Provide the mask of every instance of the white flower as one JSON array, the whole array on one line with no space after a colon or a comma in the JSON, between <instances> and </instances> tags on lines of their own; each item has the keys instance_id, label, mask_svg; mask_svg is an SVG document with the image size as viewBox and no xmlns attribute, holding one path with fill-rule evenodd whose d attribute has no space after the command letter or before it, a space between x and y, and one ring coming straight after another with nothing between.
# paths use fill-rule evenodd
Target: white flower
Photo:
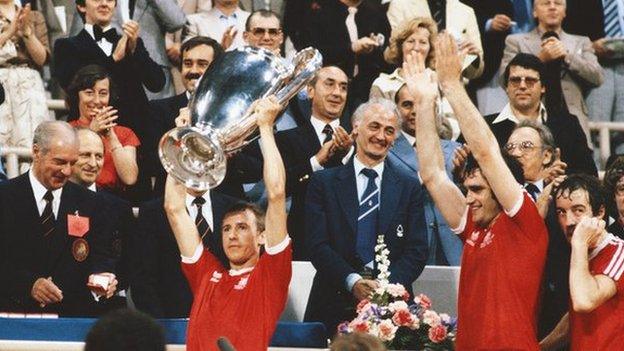
<instances>
[{"instance_id":1,"label":"white flower","mask_svg":"<svg viewBox=\"0 0 624 351\"><path fill-rule=\"evenodd\" d=\"M423 322L428 325L432 327L436 326L441 324L441 317L435 312L431 310L428 310L424 312L423 317Z\"/></svg>"},{"instance_id":2,"label":"white flower","mask_svg":"<svg viewBox=\"0 0 624 351\"><path fill-rule=\"evenodd\" d=\"M449 324L451 320L450 316L449 315L445 313L440 313L439 316L441 320L444 324Z\"/></svg>"},{"instance_id":3,"label":"white flower","mask_svg":"<svg viewBox=\"0 0 624 351\"><path fill-rule=\"evenodd\" d=\"M384 319L380 324L379 322L378 331L378 336L381 340L386 341L390 341L394 339L396 331L397 331L398 327L394 325L392 321L388 319Z\"/></svg>"},{"instance_id":4,"label":"white flower","mask_svg":"<svg viewBox=\"0 0 624 351\"><path fill-rule=\"evenodd\" d=\"M405 301L401 300L390 303L388 306L391 311L394 312L401 309L408 309L408 305Z\"/></svg>"}]
</instances>

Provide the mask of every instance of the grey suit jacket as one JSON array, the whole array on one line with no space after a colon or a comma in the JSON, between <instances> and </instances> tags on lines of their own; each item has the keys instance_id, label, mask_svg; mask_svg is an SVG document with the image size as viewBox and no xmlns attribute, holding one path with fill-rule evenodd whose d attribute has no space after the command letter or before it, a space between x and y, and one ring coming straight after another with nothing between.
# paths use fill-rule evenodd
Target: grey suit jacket
<instances>
[{"instance_id":1,"label":"grey suit jacket","mask_svg":"<svg viewBox=\"0 0 624 351\"><path fill-rule=\"evenodd\" d=\"M184 13L175 0L136 0L134 12L132 19L138 22L140 27L140 36L149 54L150 58L160 65L168 67L170 64L165 49L165 33L172 33L182 28L186 22L186 18ZM123 22L121 8L117 5L112 22L113 26L117 29L120 34L123 33L121 27ZM75 16L71 31L71 35L76 35L84 26L79 16Z\"/></svg>"},{"instance_id":2,"label":"grey suit jacket","mask_svg":"<svg viewBox=\"0 0 624 351\"><path fill-rule=\"evenodd\" d=\"M76 10L75 2L71 0L36 0L37 8L42 14L44 16L48 30L48 36L50 47L54 47L55 39L67 37L69 32L70 32ZM55 6L64 6L66 19L65 20L65 24L66 32L63 31L62 25L54 9Z\"/></svg>"},{"instance_id":3,"label":"grey suit jacket","mask_svg":"<svg viewBox=\"0 0 624 351\"><path fill-rule=\"evenodd\" d=\"M588 111L584 99L584 91L588 88L601 85L603 81L603 71L594 53L591 42L588 37L572 35L562 31L559 37L568 52L565 62L568 71L563 77L561 82L564 98L570 112L578 117L585 133L589 136L588 121ZM501 73L517 53L525 53L538 55L541 50L541 34L537 28L529 32L507 36L503 59L501 63Z\"/></svg>"},{"instance_id":4,"label":"grey suit jacket","mask_svg":"<svg viewBox=\"0 0 624 351\"><path fill-rule=\"evenodd\" d=\"M283 18L285 7L285 0L270 0L269 6L271 11L275 13L279 16L280 20L283 20ZM242 9L251 13L259 9L253 7L254 0L240 0L239 5Z\"/></svg>"}]
</instances>

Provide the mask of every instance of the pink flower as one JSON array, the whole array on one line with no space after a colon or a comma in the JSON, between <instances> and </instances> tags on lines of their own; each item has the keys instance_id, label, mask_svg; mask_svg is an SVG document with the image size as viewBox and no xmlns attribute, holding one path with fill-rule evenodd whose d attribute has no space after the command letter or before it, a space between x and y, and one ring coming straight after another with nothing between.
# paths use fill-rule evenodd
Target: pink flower
<instances>
[{"instance_id":1,"label":"pink flower","mask_svg":"<svg viewBox=\"0 0 624 351\"><path fill-rule=\"evenodd\" d=\"M393 297L398 298L402 298L406 292L406 289L400 284L388 284L386 289L389 294Z\"/></svg>"},{"instance_id":2,"label":"pink flower","mask_svg":"<svg viewBox=\"0 0 624 351\"><path fill-rule=\"evenodd\" d=\"M437 326L441 324L441 319L439 315L435 312L431 310L426 310L428 311L425 311L422 318L424 323L429 325L429 326L433 327Z\"/></svg>"},{"instance_id":3,"label":"pink flower","mask_svg":"<svg viewBox=\"0 0 624 351\"><path fill-rule=\"evenodd\" d=\"M431 300L425 295L424 294L420 294L414 298L414 302L417 304L420 304L421 307L425 309L430 309L432 304Z\"/></svg>"},{"instance_id":4,"label":"pink flower","mask_svg":"<svg viewBox=\"0 0 624 351\"><path fill-rule=\"evenodd\" d=\"M357 306L356 309L356 311L359 315L359 313L366 308L369 303L369 300L367 299L363 299L365 300L360 301Z\"/></svg>"},{"instance_id":5,"label":"pink flower","mask_svg":"<svg viewBox=\"0 0 624 351\"><path fill-rule=\"evenodd\" d=\"M410 312L408 309L400 309L395 312L392 318L392 321L398 326L411 326L413 322L414 318L414 317Z\"/></svg>"},{"instance_id":6,"label":"pink flower","mask_svg":"<svg viewBox=\"0 0 624 351\"><path fill-rule=\"evenodd\" d=\"M384 341L389 341L394 339L395 334L398 327L393 324L391 320L387 319L385 319L379 324L378 329L379 327L378 336L379 338Z\"/></svg>"},{"instance_id":7,"label":"pink flower","mask_svg":"<svg viewBox=\"0 0 624 351\"><path fill-rule=\"evenodd\" d=\"M368 333L369 329L369 327L368 322L356 319L349 324L349 326L353 331L354 332L359 332Z\"/></svg>"},{"instance_id":8,"label":"pink flower","mask_svg":"<svg viewBox=\"0 0 624 351\"><path fill-rule=\"evenodd\" d=\"M428 335L430 340L435 343L439 343L445 340L447 336L447 328L441 325L437 325L429 329Z\"/></svg>"}]
</instances>

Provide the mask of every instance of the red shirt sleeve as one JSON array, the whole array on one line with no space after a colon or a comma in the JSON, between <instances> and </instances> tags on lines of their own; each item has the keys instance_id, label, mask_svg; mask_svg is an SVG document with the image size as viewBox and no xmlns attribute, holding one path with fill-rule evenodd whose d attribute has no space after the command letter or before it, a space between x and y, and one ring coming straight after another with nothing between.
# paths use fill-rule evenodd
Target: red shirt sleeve
<instances>
[{"instance_id":1,"label":"red shirt sleeve","mask_svg":"<svg viewBox=\"0 0 624 351\"><path fill-rule=\"evenodd\" d=\"M624 242L619 240L610 244L601 251L592 261L592 274L602 274L607 276L615 281L618 292L624 291L624 280L622 276L624 272Z\"/></svg>"},{"instance_id":2,"label":"red shirt sleeve","mask_svg":"<svg viewBox=\"0 0 624 351\"><path fill-rule=\"evenodd\" d=\"M220 263L209 251L210 250L204 248L201 252L201 255L195 263L185 263L184 260L181 264L183 272L189 284L192 293L195 294L200 286L203 278L211 278L216 270L220 274L225 274L223 268Z\"/></svg>"},{"instance_id":3,"label":"red shirt sleeve","mask_svg":"<svg viewBox=\"0 0 624 351\"><path fill-rule=\"evenodd\" d=\"M141 144L139 139L133 131L129 128L121 126L116 126L115 128L115 132L117 135L120 142L123 146L132 146L136 147L140 145Z\"/></svg>"},{"instance_id":4,"label":"red shirt sleeve","mask_svg":"<svg viewBox=\"0 0 624 351\"><path fill-rule=\"evenodd\" d=\"M516 213L509 213L511 219L521 230L521 231L532 239L537 239L541 236L547 234L545 223L539 213L535 204L527 192L523 190L522 203Z\"/></svg>"}]
</instances>

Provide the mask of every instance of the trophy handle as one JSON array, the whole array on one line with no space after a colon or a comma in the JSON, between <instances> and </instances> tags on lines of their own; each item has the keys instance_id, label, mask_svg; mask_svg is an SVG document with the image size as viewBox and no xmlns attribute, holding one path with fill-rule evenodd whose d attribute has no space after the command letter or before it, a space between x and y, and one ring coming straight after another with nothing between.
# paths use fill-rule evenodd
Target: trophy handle
<instances>
[{"instance_id":1,"label":"trophy handle","mask_svg":"<svg viewBox=\"0 0 624 351\"><path fill-rule=\"evenodd\" d=\"M308 47L298 52L294 57L292 61L293 69L289 79L275 94L278 101L282 106L288 105L289 100L295 95L311 80L322 65L322 56L319 51L311 47Z\"/></svg>"}]
</instances>

